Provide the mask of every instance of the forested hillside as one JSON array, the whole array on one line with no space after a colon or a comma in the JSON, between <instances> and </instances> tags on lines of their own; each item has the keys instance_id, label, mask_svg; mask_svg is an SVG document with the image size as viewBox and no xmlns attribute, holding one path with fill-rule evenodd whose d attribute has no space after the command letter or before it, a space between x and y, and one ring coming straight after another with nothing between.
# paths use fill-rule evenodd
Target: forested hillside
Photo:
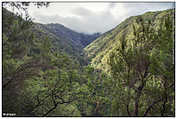
<instances>
[{"instance_id":1,"label":"forested hillside","mask_svg":"<svg viewBox=\"0 0 177 119\"><path fill-rule=\"evenodd\" d=\"M24 18L3 8L2 11L2 42L3 48L2 67L3 71L2 80L2 115L5 116L9 113L15 116L175 116L175 104L174 51L174 9L155 12L149 12L139 16L134 16L127 19L113 29L101 35L97 33L90 35L76 32L60 24L45 24L34 23L28 15Z\"/></svg>"},{"instance_id":2,"label":"forested hillside","mask_svg":"<svg viewBox=\"0 0 177 119\"><path fill-rule=\"evenodd\" d=\"M52 37L53 41L52 41L55 47L65 52L74 58L78 60L83 65L87 64L89 62L82 57L85 55L83 51L83 48L87 45L89 44L98 37L101 35L98 33L93 34L89 35L89 34L78 33L60 24L46 24L48 25L42 24L36 24L34 25L36 29L41 31L47 35L48 36L50 35Z\"/></svg>"},{"instance_id":3,"label":"forested hillside","mask_svg":"<svg viewBox=\"0 0 177 119\"><path fill-rule=\"evenodd\" d=\"M119 46L120 48L120 41L121 39L125 39L128 44L127 44L126 48L132 45L136 38L134 32L138 32L138 35L143 33L141 33L141 29L144 27L150 26L146 29L150 31L147 31L150 35L158 35L157 33L160 32L160 28L162 31L162 27L165 27L165 22L171 23L173 27L174 21L174 10L164 10L166 11L150 12L149 12L139 16L133 16L127 19L120 24L116 27L110 31L107 32L102 35L86 47L85 50L87 55L91 61L91 63L95 68L103 70L106 72L109 71L110 68L107 62L111 53L117 49ZM172 31L170 35L169 33L169 37L171 37L171 43L173 43L174 37L173 33ZM156 39L162 39L163 37L159 35L159 38L153 38ZM146 38L149 42L149 39L153 39L151 38ZM157 42L153 41L157 44L159 43ZM141 37L143 36L136 36L142 38ZM150 34L150 32L154 32L152 33Z\"/></svg>"},{"instance_id":4,"label":"forested hillside","mask_svg":"<svg viewBox=\"0 0 177 119\"><path fill-rule=\"evenodd\" d=\"M6 114L10 113L15 116L97 116L98 114L97 110L94 109L97 105L96 88L100 81L96 80L101 76L96 73L92 67L88 66L81 66L81 61L78 61L76 55L73 54L77 51L72 54L73 50L70 49L71 52L62 49L71 46L63 41L67 40L56 36L45 29L40 26L42 25L33 23L28 17L26 19L22 19L20 15L16 15L10 12L3 8L3 63L2 61L3 69L2 85L3 89L3 97L2 101L3 105L3 116L7 116ZM107 97L103 95L98 97L100 98ZM104 110L107 108L105 106Z\"/></svg>"},{"instance_id":5,"label":"forested hillside","mask_svg":"<svg viewBox=\"0 0 177 119\"><path fill-rule=\"evenodd\" d=\"M74 45L75 44L78 47L83 48L89 44L98 37L100 36L100 33L90 34L92 35L81 33L76 32L60 24L46 24L48 25L44 25L44 27L54 34L58 36L72 41Z\"/></svg>"},{"instance_id":6,"label":"forested hillside","mask_svg":"<svg viewBox=\"0 0 177 119\"><path fill-rule=\"evenodd\" d=\"M121 114L120 110L126 109L128 115L130 116L134 114L137 116L140 114L146 116L150 113L156 116L161 113L161 117L162 116L174 113L171 109L174 109L174 87L175 83L174 78L174 35L175 31L174 24L174 9L162 11L156 12L149 12L139 16L134 16L127 19L112 30L104 34L90 44L85 49L93 67L106 73L118 81L114 84L114 89L117 89L117 94L115 94L114 105L116 115L117 114Z\"/></svg>"}]
</instances>

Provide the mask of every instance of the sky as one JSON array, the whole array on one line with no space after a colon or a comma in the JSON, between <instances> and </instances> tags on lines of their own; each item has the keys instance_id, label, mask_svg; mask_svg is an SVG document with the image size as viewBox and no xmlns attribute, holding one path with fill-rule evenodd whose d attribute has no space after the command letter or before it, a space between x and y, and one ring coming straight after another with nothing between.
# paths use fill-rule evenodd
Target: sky
<instances>
[{"instance_id":1,"label":"sky","mask_svg":"<svg viewBox=\"0 0 177 119\"><path fill-rule=\"evenodd\" d=\"M37 7L31 6L29 8L29 13L32 18L33 18L34 22L43 23L43 24L56 23L62 24L67 27L78 32L87 33L91 34L96 32L100 32L103 33L115 27L128 17L133 16L139 15L149 11L158 11L172 8L176 7L174 3L137 3L115 3L107 2L103 3L97 2L92 3L88 2L82 3L75 3L77 2L71 3L63 3L59 2L57 3L50 3L49 7L35 8Z\"/></svg>"}]
</instances>

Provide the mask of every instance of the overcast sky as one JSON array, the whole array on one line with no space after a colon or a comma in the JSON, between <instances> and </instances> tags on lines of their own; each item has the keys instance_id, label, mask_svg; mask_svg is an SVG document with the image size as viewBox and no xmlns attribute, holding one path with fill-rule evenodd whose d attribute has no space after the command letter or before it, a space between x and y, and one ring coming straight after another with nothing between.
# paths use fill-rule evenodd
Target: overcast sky
<instances>
[{"instance_id":1,"label":"overcast sky","mask_svg":"<svg viewBox=\"0 0 177 119\"><path fill-rule=\"evenodd\" d=\"M167 9L172 8L174 8L175 3L114 3L110 3L106 2L108 3L50 3L49 8L43 7L39 9L35 7L31 6L30 6L29 10L29 14L31 15L35 22L47 24L50 23L59 23L64 25L65 26L78 32L90 33L101 32L105 32L113 28L119 24L122 21L131 16L139 15L144 13L148 11L154 11Z\"/></svg>"}]
</instances>

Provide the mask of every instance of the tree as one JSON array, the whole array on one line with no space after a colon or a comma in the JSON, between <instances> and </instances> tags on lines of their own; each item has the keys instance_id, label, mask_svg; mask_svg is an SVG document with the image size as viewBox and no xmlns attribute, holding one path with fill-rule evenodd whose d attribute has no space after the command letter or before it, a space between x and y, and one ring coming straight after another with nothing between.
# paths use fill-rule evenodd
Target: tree
<instances>
[{"instance_id":1,"label":"tree","mask_svg":"<svg viewBox=\"0 0 177 119\"><path fill-rule=\"evenodd\" d=\"M170 98L172 102L172 92L167 96L167 91L172 91L172 90L174 83L167 84L163 77L169 76L169 80L173 82L174 81L173 72L174 74L173 54L172 52L173 48L173 30L172 19L170 15L162 20L164 20L160 26L165 28L156 29L151 20L147 21L141 17L137 18L137 21L132 26L134 38L129 41L126 36L122 36L122 38L119 42L119 48L111 54L109 64L111 66L112 76L118 81L114 88L118 91L117 98L122 101L117 104L122 105L122 109L123 113L126 112L128 116L142 116L153 115L153 110L150 115L150 110L158 104L163 102L164 106L156 109L154 110L158 115L157 110L160 108L162 117L165 112L168 114L173 115L165 109L164 109L167 101L167 97ZM151 85L152 81L155 85L153 86ZM169 54L165 53L167 49ZM161 67L165 65L166 63L167 67ZM163 47L163 44L168 46ZM166 69L168 66L168 72ZM152 71L152 68L156 69ZM154 92L157 95L153 95ZM168 40L169 43L165 42ZM162 93L165 97L161 95ZM159 60L160 55L161 59ZM169 108L172 108L170 105ZM158 52L159 54L155 54ZM163 73L159 72L163 71ZM159 34L164 34L162 35Z\"/></svg>"}]
</instances>

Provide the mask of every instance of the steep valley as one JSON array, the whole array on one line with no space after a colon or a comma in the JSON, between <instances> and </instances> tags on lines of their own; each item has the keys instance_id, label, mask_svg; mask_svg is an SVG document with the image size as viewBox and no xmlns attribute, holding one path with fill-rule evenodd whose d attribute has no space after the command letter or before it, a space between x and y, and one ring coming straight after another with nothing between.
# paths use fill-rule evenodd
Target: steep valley
<instances>
[{"instance_id":1,"label":"steep valley","mask_svg":"<svg viewBox=\"0 0 177 119\"><path fill-rule=\"evenodd\" d=\"M3 116L8 116L7 113L17 116L29 116L42 117L51 116L90 117L106 116L104 117L131 116L135 117L144 116L156 116L175 117L175 82L174 53L175 15L174 17L175 9L171 9L153 12L148 12L138 16L131 16L111 30L104 33L95 33L93 34L79 33L61 24L47 24L35 23L29 19L24 19L19 15L13 13L3 8L2 11L2 56L2 108Z\"/></svg>"},{"instance_id":2,"label":"steep valley","mask_svg":"<svg viewBox=\"0 0 177 119\"><path fill-rule=\"evenodd\" d=\"M89 44L98 37L100 36L100 33L96 33L91 35L82 33L78 33L60 24L45 24L47 25L41 24L35 24L34 27L36 31L43 34L44 35L45 33L45 36L50 37L51 40L56 49L60 49L59 50L64 52L76 59L81 63L79 64L85 65L83 64L88 64L87 60L84 60L87 58L83 58L85 52L83 50L84 47Z\"/></svg>"}]
</instances>

